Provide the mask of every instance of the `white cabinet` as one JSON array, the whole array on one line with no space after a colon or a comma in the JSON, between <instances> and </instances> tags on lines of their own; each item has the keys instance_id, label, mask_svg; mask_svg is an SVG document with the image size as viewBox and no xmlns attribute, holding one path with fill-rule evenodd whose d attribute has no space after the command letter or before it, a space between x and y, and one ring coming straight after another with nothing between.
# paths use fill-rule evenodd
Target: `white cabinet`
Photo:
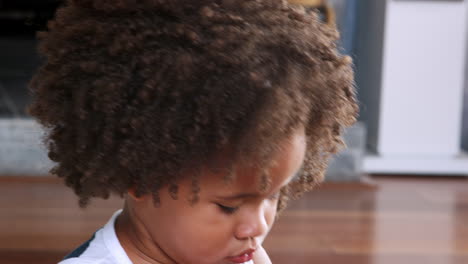
<instances>
[{"instance_id":1,"label":"white cabinet","mask_svg":"<svg viewBox=\"0 0 468 264\"><path fill-rule=\"evenodd\" d=\"M397 0L378 1L372 0L361 3L366 6L360 16L367 16L360 21L357 51L358 82L360 97L362 104L362 117L368 126L368 140L371 151L366 157L364 163L364 170L370 173L460 174L468 176L468 160L461 151L461 132L466 44L466 32L467 14L466 2L461 0L430 1L418 0L409 1Z\"/></svg>"}]
</instances>

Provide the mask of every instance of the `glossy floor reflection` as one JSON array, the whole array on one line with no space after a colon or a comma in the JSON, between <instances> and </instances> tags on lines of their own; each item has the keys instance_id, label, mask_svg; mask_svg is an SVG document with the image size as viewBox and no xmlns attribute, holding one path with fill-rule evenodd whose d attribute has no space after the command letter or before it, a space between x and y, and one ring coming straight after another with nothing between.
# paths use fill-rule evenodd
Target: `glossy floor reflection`
<instances>
[{"instance_id":1,"label":"glossy floor reflection","mask_svg":"<svg viewBox=\"0 0 468 264\"><path fill-rule=\"evenodd\" d=\"M403 264L407 263L416 264L455 264L468 263L468 178L434 178L384 177L374 177L371 185L326 185L309 194L289 208L278 222L266 243L276 263L320 263Z\"/></svg>"},{"instance_id":2,"label":"glossy floor reflection","mask_svg":"<svg viewBox=\"0 0 468 264\"><path fill-rule=\"evenodd\" d=\"M327 183L299 200L292 203L279 219L265 242L265 246L275 264L329 264L391 264L468 264L468 178L432 177L394 177L380 176L372 178L368 184L335 184ZM23 178L0 177L0 263L9 264L34 263L38 264L55 263L71 249L83 242L98 228L105 223L112 213L121 206L119 198L106 201L96 201L85 211L79 210L73 193L55 179Z\"/></svg>"}]
</instances>

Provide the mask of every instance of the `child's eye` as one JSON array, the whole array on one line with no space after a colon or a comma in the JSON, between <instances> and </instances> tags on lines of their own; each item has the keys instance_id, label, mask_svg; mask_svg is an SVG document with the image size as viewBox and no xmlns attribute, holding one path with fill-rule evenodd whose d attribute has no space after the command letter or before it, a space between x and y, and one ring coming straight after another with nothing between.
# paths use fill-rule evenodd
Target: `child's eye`
<instances>
[{"instance_id":1,"label":"child's eye","mask_svg":"<svg viewBox=\"0 0 468 264\"><path fill-rule=\"evenodd\" d=\"M232 214L236 212L238 208L239 207L231 207L225 206L221 204L216 203L218 204L217 205L224 213L228 214Z\"/></svg>"}]
</instances>

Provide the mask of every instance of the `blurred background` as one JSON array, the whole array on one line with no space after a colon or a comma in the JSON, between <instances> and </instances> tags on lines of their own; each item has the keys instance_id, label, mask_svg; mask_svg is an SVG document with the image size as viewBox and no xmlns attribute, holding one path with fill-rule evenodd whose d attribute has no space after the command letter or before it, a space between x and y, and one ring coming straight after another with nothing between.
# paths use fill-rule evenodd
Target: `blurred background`
<instances>
[{"instance_id":1,"label":"blurred background","mask_svg":"<svg viewBox=\"0 0 468 264\"><path fill-rule=\"evenodd\" d=\"M468 263L468 154L468 135L467 28L467 1L460 0L289 0L312 10L318 10L324 23L339 28L342 51L354 58L360 113L359 122L345 132L345 138L348 148L335 156L330 164L325 183L289 208L275 226L265 244L274 263L413 263ZM31 99L26 85L41 62L36 52L35 31L43 29L62 1L56 0L0 0L0 258L2 263L56 263L61 257L84 241L110 217L111 213L122 205L118 198L96 202L87 210L78 209L75 197L59 180L48 173L52 165L41 142L42 130L24 111Z\"/></svg>"}]
</instances>

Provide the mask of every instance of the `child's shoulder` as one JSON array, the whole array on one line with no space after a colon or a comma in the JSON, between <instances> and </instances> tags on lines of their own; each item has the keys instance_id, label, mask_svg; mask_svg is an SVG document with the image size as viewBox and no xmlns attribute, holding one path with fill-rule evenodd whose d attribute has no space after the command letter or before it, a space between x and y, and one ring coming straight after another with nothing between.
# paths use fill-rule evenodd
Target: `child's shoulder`
<instances>
[{"instance_id":1,"label":"child's shoulder","mask_svg":"<svg viewBox=\"0 0 468 264\"><path fill-rule=\"evenodd\" d=\"M122 264L131 264L130 260L119 242L114 228L116 217L120 214L122 210L117 210L110 219L104 226L94 233L92 237L74 250L63 259L59 264L73 264L77 263L82 264L113 264L117 263Z\"/></svg>"},{"instance_id":2,"label":"child's shoulder","mask_svg":"<svg viewBox=\"0 0 468 264\"><path fill-rule=\"evenodd\" d=\"M102 240L102 236L100 233L102 229L101 229L95 233L91 239L90 239L74 250L69 254L61 261L57 264L108 264L115 263L114 259L107 248L104 244Z\"/></svg>"},{"instance_id":3,"label":"child's shoulder","mask_svg":"<svg viewBox=\"0 0 468 264\"><path fill-rule=\"evenodd\" d=\"M74 257L72 258L68 258L61 261L57 264L112 264L121 263L116 261L114 258L104 257L97 258L89 257Z\"/></svg>"},{"instance_id":4,"label":"child's shoulder","mask_svg":"<svg viewBox=\"0 0 468 264\"><path fill-rule=\"evenodd\" d=\"M109 262L103 262L100 260L95 260L79 258L71 258L63 260L57 264L99 264L97 263L101 264L107 263Z\"/></svg>"}]
</instances>

